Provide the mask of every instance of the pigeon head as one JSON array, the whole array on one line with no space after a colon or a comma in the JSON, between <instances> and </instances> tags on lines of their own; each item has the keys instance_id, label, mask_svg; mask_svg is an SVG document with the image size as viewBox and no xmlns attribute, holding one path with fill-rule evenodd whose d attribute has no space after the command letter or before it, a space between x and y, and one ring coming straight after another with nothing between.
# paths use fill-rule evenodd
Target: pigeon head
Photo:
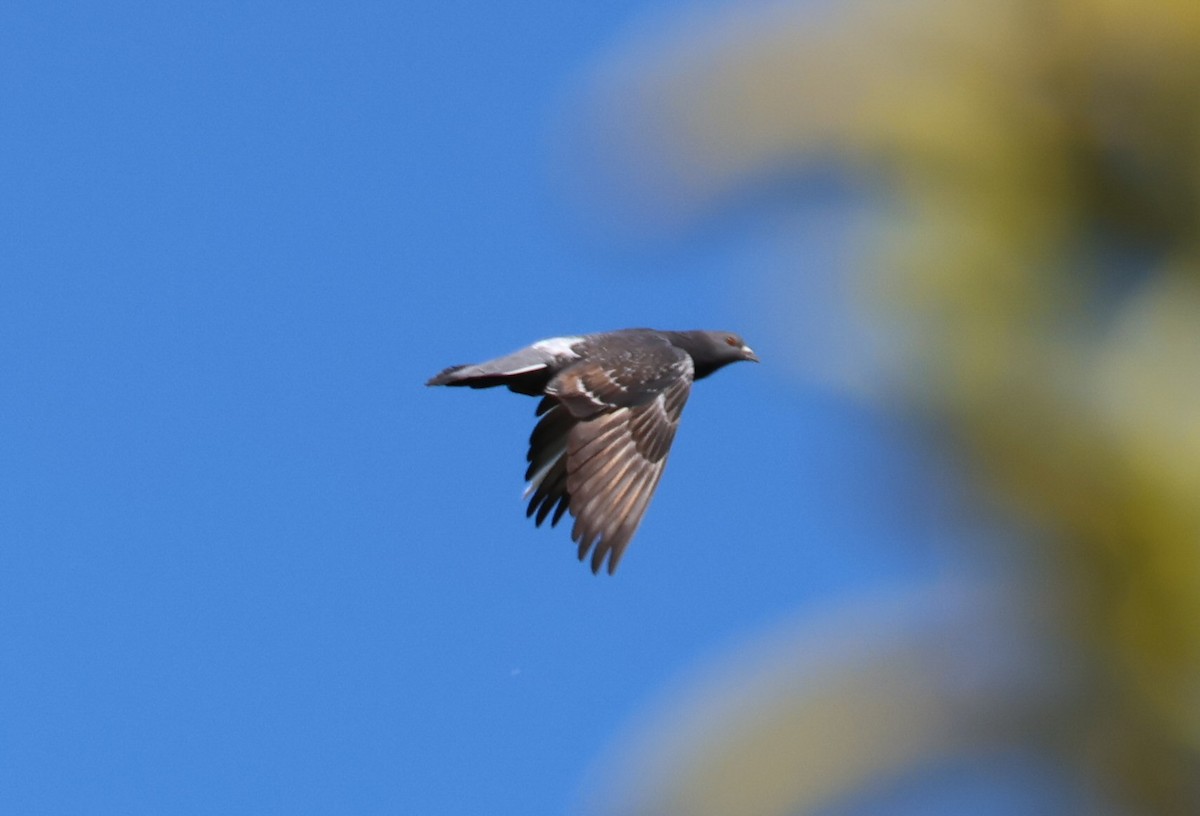
<instances>
[{"instance_id":1,"label":"pigeon head","mask_svg":"<svg viewBox=\"0 0 1200 816\"><path fill-rule=\"evenodd\" d=\"M740 335L728 332L695 330L680 332L665 332L672 344L685 351L693 360L695 371L694 377L698 380L729 364L740 361L760 362L758 356L746 344Z\"/></svg>"}]
</instances>

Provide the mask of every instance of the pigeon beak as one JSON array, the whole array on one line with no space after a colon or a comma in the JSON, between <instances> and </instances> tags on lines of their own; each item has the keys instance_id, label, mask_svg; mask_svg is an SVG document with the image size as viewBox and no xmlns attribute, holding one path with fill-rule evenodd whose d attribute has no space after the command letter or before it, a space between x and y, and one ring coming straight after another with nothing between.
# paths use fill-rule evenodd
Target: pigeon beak
<instances>
[{"instance_id":1,"label":"pigeon beak","mask_svg":"<svg viewBox=\"0 0 1200 816\"><path fill-rule=\"evenodd\" d=\"M741 348L742 353L745 360L756 362L760 362L760 358L757 355L750 347L743 345Z\"/></svg>"}]
</instances>

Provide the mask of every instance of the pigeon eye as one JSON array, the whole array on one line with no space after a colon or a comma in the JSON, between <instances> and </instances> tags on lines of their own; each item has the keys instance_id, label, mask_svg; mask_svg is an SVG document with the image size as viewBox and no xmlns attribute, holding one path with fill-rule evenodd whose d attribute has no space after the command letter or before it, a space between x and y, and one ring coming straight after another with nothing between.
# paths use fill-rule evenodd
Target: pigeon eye
<instances>
[{"instance_id":1,"label":"pigeon eye","mask_svg":"<svg viewBox=\"0 0 1200 816\"><path fill-rule=\"evenodd\" d=\"M730 346L739 346L740 344L736 337L731 336L727 336L723 339L725 343Z\"/></svg>"}]
</instances>

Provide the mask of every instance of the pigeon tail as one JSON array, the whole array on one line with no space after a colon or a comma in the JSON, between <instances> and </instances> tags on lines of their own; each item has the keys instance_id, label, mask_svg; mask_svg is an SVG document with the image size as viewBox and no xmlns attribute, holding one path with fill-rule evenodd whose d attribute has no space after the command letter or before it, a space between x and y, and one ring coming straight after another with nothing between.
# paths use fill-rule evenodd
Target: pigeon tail
<instances>
[{"instance_id":1,"label":"pigeon tail","mask_svg":"<svg viewBox=\"0 0 1200 816\"><path fill-rule=\"evenodd\" d=\"M546 345L534 345L502 357L476 364L461 365L448 368L427 381L427 385L465 386L478 389L500 386L506 386L512 391L526 395L540 395L564 357L570 358L574 355L562 345L543 341Z\"/></svg>"},{"instance_id":2,"label":"pigeon tail","mask_svg":"<svg viewBox=\"0 0 1200 816\"><path fill-rule=\"evenodd\" d=\"M443 386L460 387L464 386L477 389L505 386L517 393L528 395L535 395L541 392L547 379L545 364L530 365L510 370L497 370L487 364L453 366L444 370L427 381L426 386Z\"/></svg>"}]
</instances>

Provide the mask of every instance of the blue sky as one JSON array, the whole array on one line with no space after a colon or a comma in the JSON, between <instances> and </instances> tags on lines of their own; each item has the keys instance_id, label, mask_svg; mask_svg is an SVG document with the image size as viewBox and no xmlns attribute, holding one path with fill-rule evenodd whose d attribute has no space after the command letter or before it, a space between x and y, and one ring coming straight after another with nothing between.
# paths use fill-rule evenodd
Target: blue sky
<instances>
[{"instance_id":1,"label":"blue sky","mask_svg":"<svg viewBox=\"0 0 1200 816\"><path fill-rule=\"evenodd\" d=\"M3 371L0 489L0 811L8 813L556 813L573 803L590 764L650 701L691 666L775 619L843 592L930 571L938 475L888 425L854 402L783 375L781 332L763 317L760 286L733 271L768 256L761 235L740 219L704 239L630 249L590 230L551 178L550 138L588 73L638 16L673 6L629 0L615 3L6 4L0 12L0 359ZM523 516L521 472L535 402L503 392L428 390L421 383L443 366L494 356L543 337L633 325L740 330L765 362L730 368L696 387L661 490L615 578L596 577L576 561L566 530L536 530ZM837 262L837 235L813 231L812 265ZM829 202L818 193L797 205L800 221Z\"/></svg>"}]
</instances>

